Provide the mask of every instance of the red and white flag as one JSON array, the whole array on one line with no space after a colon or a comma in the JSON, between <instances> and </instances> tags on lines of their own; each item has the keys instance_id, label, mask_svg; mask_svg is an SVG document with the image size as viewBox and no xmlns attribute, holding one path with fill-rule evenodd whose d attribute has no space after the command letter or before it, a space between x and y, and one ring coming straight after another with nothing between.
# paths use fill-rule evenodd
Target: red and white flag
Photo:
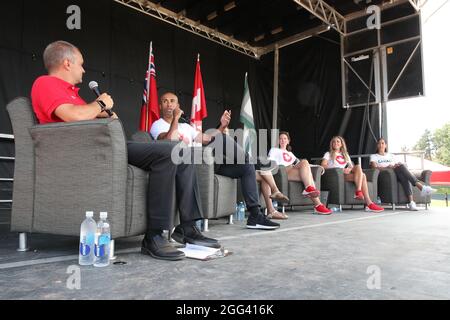
<instances>
[{"instance_id":1,"label":"red and white flag","mask_svg":"<svg viewBox=\"0 0 450 320\"><path fill-rule=\"evenodd\" d=\"M156 81L156 71L154 61L154 57L152 47L152 43L150 43L149 65L146 74L143 97L143 100L141 110L140 124L139 131L150 132L152 124L160 118L160 112L159 108L157 88Z\"/></svg>"},{"instance_id":2,"label":"red and white flag","mask_svg":"<svg viewBox=\"0 0 450 320\"><path fill-rule=\"evenodd\" d=\"M207 117L207 113L206 102L203 83L202 78L200 64L200 55L198 55L195 75L195 79L193 97L192 107L191 114L191 124L197 131L202 132L202 120Z\"/></svg>"}]
</instances>

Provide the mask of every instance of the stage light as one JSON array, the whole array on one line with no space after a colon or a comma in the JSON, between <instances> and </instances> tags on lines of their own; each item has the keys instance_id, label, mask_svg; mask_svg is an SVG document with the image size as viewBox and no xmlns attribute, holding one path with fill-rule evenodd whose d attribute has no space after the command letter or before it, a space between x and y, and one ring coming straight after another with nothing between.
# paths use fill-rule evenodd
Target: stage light
<instances>
[{"instance_id":1,"label":"stage light","mask_svg":"<svg viewBox=\"0 0 450 320\"><path fill-rule=\"evenodd\" d=\"M265 34L262 34L254 38L254 41L257 42L265 38Z\"/></svg>"},{"instance_id":2,"label":"stage light","mask_svg":"<svg viewBox=\"0 0 450 320\"><path fill-rule=\"evenodd\" d=\"M232 2L231 2L224 6L224 11L228 11L231 10L236 7L236 5L234 1Z\"/></svg>"},{"instance_id":3,"label":"stage light","mask_svg":"<svg viewBox=\"0 0 450 320\"><path fill-rule=\"evenodd\" d=\"M283 27L279 27L277 28L272 30L271 33L273 35L277 34L283 31Z\"/></svg>"},{"instance_id":4,"label":"stage light","mask_svg":"<svg viewBox=\"0 0 450 320\"><path fill-rule=\"evenodd\" d=\"M211 13L207 16L207 20L210 21L214 19L218 16L217 11L215 11Z\"/></svg>"}]
</instances>

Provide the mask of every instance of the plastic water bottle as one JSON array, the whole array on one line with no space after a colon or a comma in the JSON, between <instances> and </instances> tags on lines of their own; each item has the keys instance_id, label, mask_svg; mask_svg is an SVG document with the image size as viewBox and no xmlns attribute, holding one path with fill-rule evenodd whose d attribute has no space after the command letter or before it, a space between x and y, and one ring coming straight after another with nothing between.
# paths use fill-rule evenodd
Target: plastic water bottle
<instances>
[{"instance_id":1,"label":"plastic water bottle","mask_svg":"<svg viewBox=\"0 0 450 320\"><path fill-rule=\"evenodd\" d=\"M274 209L278 211L278 202L274 200L272 202Z\"/></svg>"},{"instance_id":2,"label":"plastic water bottle","mask_svg":"<svg viewBox=\"0 0 450 320\"><path fill-rule=\"evenodd\" d=\"M197 228L202 231L203 229L203 219L199 219L201 220L197 220L196 223Z\"/></svg>"},{"instance_id":3,"label":"plastic water bottle","mask_svg":"<svg viewBox=\"0 0 450 320\"><path fill-rule=\"evenodd\" d=\"M239 220L239 213L240 207L240 203L236 203L234 216L233 217L234 220L237 221Z\"/></svg>"},{"instance_id":4,"label":"plastic water bottle","mask_svg":"<svg viewBox=\"0 0 450 320\"><path fill-rule=\"evenodd\" d=\"M82 222L80 230L80 235L79 258L79 265L92 265L94 262L94 245L96 230L96 223L93 217L94 214L91 210L86 213L86 219Z\"/></svg>"},{"instance_id":5,"label":"plastic water bottle","mask_svg":"<svg viewBox=\"0 0 450 320\"><path fill-rule=\"evenodd\" d=\"M333 206L331 209L333 212L340 212L340 208L338 207Z\"/></svg>"},{"instance_id":6,"label":"plastic water bottle","mask_svg":"<svg viewBox=\"0 0 450 320\"><path fill-rule=\"evenodd\" d=\"M382 202L380 197L378 196L376 201L377 205L381 205Z\"/></svg>"},{"instance_id":7,"label":"plastic water bottle","mask_svg":"<svg viewBox=\"0 0 450 320\"><path fill-rule=\"evenodd\" d=\"M95 252L94 267L104 267L109 265L110 255L110 241L111 243L110 225L107 219L107 212L100 212L100 220L97 224L95 239Z\"/></svg>"},{"instance_id":8,"label":"plastic water bottle","mask_svg":"<svg viewBox=\"0 0 450 320\"><path fill-rule=\"evenodd\" d=\"M245 206L243 202L240 202L239 207L238 215L238 219L239 221L243 221L245 218Z\"/></svg>"}]
</instances>

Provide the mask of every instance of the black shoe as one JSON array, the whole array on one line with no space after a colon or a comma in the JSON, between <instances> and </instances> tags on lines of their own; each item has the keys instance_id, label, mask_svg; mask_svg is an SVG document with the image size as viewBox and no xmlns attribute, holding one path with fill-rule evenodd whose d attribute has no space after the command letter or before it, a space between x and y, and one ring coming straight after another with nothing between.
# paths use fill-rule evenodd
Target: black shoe
<instances>
[{"instance_id":1,"label":"black shoe","mask_svg":"<svg viewBox=\"0 0 450 320\"><path fill-rule=\"evenodd\" d=\"M267 217L260 213L256 215L250 214L247 220L247 225L245 226L249 229L250 229L273 230L279 228L280 224L270 221Z\"/></svg>"},{"instance_id":2,"label":"black shoe","mask_svg":"<svg viewBox=\"0 0 450 320\"><path fill-rule=\"evenodd\" d=\"M141 253L149 255L157 259L168 260L174 261L184 259L185 255L183 252L178 250L172 246L168 240L161 235L156 235L150 238L145 237L142 242Z\"/></svg>"},{"instance_id":3,"label":"black shoe","mask_svg":"<svg viewBox=\"0 0 450 320\"><path fill-rule=\"evenodd\" d=\"M221 248L220 243L215 239L205 237L196 226L187 226L183 227L179 225L175 229L171 237L176 241L183 244L188 243L190 244L202 246L214 248Z\"/></svg>"}]
</instances>

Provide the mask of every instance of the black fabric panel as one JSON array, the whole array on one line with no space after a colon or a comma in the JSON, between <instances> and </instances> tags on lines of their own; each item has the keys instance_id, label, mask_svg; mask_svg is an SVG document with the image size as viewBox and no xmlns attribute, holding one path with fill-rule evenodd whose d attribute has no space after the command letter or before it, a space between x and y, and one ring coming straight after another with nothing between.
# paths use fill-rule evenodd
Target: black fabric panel
<instances>
[{"instance_id":1,"label":"black fabric panel","mask_svg":"<svg viewBox=\"0 0 450 320\"><path fill-rule=\"evenodd\" d=\"M85 58L85 67L92 68L107 72L109 67L110 37L110 15L111 1L105 0L90 1L86 0L77 1L69 0L62 0L58 1L48 0L40 1L28 1L25 7L23 19L24 23L23 44L23 50L34 53L38 55L42 61L41 57L45 48L50 42L58 40L65 40L74 44L80 48ZM67 19L71 16L65 12L70 5L78 5L81 10L81 30L68 30L66 25Z\"/></svg>"},{"instance_id":2,"label":"black fabric panel","mask_svg":"<svg viewBox=\"0 0 450 320\"><path fill-rule=\"evenodd\" d=\"M17 1L1 1L0 4L0 48L4 47L9 48L22 48L23 22L24 0L19 0Z\"/></svg>"},{"instance_id":3,"label":"black fabric panel","mask_svg":"<svg viewBox=\"0 0 450 320\"><path fill-rule=\"evenodd\" d=\"M373 107L365 108L357 108L347 111L342 108L342 96L340 54L340 49L339 45L322 37L314 37L307 40L280 50L279 106L279 118L280 130L288 131L292 139L291 144L296 155L309 159L320 157L328 150L331 138L336 135L342 135L345 139L350 154L373 153L375 139L369 129L369 119L374 133L378 139L378 109ZM346 112L351 112L348 121L343 121Z\"/></svg>"},{"instance_id":4,"label":"black fabric panel","mask_svg":"<svg viewBox=\"0 0 450 320\"><path fill-rule=\"evenodd\" d=\"M270 129L272 129L273 99L273 93L274 53L268 54L262 57L260 61L252 61L250 65L250 69L248 81L253 110L255 126L258 129L265 129L269 130L267 134L267 140L266 142L269 149L271 137ZM263 150L258 150L258 152L262 154Z\"/></svg>"},{"instance_id":5,"label":"black fabric panel","mask_svg":"<svg viewBox=\"0 0 450 320\"><path fill-rule=\"evenodd\" d=\"M280 50L279 106L280 110L280 129L289 131L292 139L291 143L295 154L302 157L309 158L322 156L328 148L330 138L338 132L340 122L343 116L341 86L340 59L340 48L336 44L320 38L312 38Z\"/></svg>"},{"instance_id":6,"label":"black fabric panel","mask_svg":"<svg viewBox=\"0 0 450 320\"><path fill-rule=\"evenodd\" d=\"M219 115L214 119L210 120L211 126L217 126L220 117L224 110L232 110L232 119L230 125L231 128L240 128L242 125L239 120L244 89L245 72L253 73L250 67L253 61L231 50L221 50L219 58L219 67L217 71L220 78L220 82L223 89L220 105L220 109L218 111ZM254 113L257 113L257 107L254 103L253 106ZM208 118L212 118L211 114Z\"/></svg>"}]
</instances>

